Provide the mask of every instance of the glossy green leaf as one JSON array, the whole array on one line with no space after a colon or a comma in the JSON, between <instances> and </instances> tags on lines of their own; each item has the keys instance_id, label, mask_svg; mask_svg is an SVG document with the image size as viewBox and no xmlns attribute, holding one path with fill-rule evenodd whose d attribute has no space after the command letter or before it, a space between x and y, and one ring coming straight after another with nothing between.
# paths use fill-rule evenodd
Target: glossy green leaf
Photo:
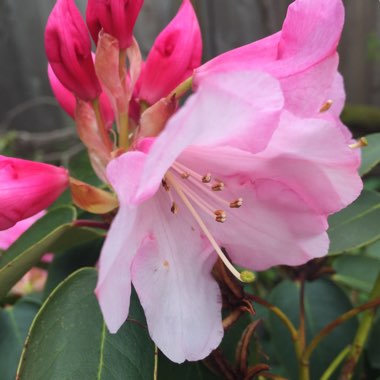
<instances>
[{"instance_id":1,"label":"glossy green leaf","mask_svg":"<svg viewBox=\"0 0 380 380\"><path fill-rule=\"evenodd\" d=\"M365 246L374 242L380 238L380 194L372 191L363 191L359 198L351 205L329 218L329 223L330 227L328 231L330 239L330 254L337 254L359 248Z\"/></svg>"},{"instance_id":2,"label":"glossy green leaf","mask_svg":"<svg viewBox=\"0 0 380 380\"><path fill-rule=\"evenodd\" d=\"M40 306L38 302L26 298L19 301L14 306L9 306L4 309L0 310L0 368L1 380L14 380L16 376L17 365L19 361L23 346L31 323Z\"/></svg>"},{"instance_id":3,"label":"glossy green leaf","mask_svg":"<svg viewBox=\"0 0 380 380\"><path fill-rule=\"evenodd\" d=\"M49 250L52 246L71 226L76 216L75 208L70 207L62 207L49 212L39 220L16 241L0 258L0 298L4 297L14 284L31 268L39 262L41 256Z\"/></svg>"},{"instance_id":4,"label":"glossy green leaf","mask_svg":"<svg viewBox=\"0 0 380 380\"><path fill-rule=\"evenodd\" d=\"M122 327L117 334L109 334L104 323L94 292L97 278L97 273L95 269L85 268L74 273L55 289L41 308L32 325L20 363L18 374L18 380L28 380L32 379L47 380L79 379L84 380L144 380L153 378L154 348L144 324L143 313L135 295L132 298L129 319Z\"/></svg>"},{"instance_id":5,"label":"glossy green leaf","mask_svg":"<svg viewBox=\"0 0 380 380\"><path fill-rule=\"evenodd\" d=\"M49 295L52 290L68 277L72 273L83 267L91 267L95 265L98 260L101 248L103 244L103 239L98 238L78 245L67 250L55 254L52 263L49 265L47 281L44 290L44 294L45 298Z\"/></svg>"},{"instance_id":6,"label":"glossy green leaf","mask_svg":"<svg viewBox=\"0 0 380 380\"><path fill-rule=\"evenodd\" d=\"M372 169L380 163L380 133L376 133L366 136L366 138L368 141L368 146L362 149L362 160L360 170L360 175L364 175L371 171Z\"/></svg>"},{"instance_id":7,"label":"glossy green leaf","mask_svg":"<svg viewBox=\"0 0 380 380\"><path fill-rule=\"evenodd\" d=\"M223 378L217 375L212 372L201 362L186 362L180 365L172 362L163 355L164 354L159 353L158 366L158 380L223 380Z\"/></svg>"},{"instance_id":8,"label":"glossy green leaf","mask_svg":"<svg viewBox=\"0 0 380 380\"><path fill-rule=\"evenodd\" d=\"M344 292L332 282L327 280L322 279L311 283L306 283L305 290L305 306L306 328L307 341L309 342L322 328L342 314L352 308L351 304ZM311 379L318 379L334 358L339 354L341 350L351 342L355 334L357 327L357 321L353 319L340 326L322 341L311 357ZM294 348L288 331L275 315L271 313L269 317L269 324L272 335L272 340L278 361L286 368L290 379L298 379L298 374L297 363ZM289 281L284 281L274 288L269 298L270 302L280 308L289 318L295 326L299 326L299 285Z\"/></svg>"},{"instance_id":9,"label":"glossy green leaf","mask_svg":"<svg viewBox=\"0 0 380 380\"><path fill-rule=\"evenodd\" d=\"M346 255L342 255L333 261L333 267L337 273L332 277L335 281L341 284L357 290L364 291L369 293L372 289L380 269L380 260L362 254L354 255Z\"/></svg>"}]
</instances>

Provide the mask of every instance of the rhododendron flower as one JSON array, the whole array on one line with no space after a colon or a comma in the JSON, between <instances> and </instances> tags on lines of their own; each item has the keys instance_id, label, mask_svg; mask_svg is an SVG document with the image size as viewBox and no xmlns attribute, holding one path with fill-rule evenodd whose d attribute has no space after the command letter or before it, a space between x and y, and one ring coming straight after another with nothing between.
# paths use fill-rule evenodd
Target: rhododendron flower
<instances>
[{"instance_id":1,"label":"rhododendron flower","mask_svg":"<svg viewBox=\"0 0 380 380\"><path fill-rule=\"evenodd\" d=\"M96 99L101 94L101 87L95 73L94 65L91 53L91 43L87 28L73 0L57 0L48 20L45 32L45 48L48 60L56 76L63 85L81 99L87 101Z\"/></svg>"},{"instance_id":2,"label":"rhododendron flower","mask_svg":"<svg viewBox=\"0 0 380 380\"><path fill-rule=\"evenodd\" d=\"M32 216L51 205L65 189L68 185L68 175L66 170L52 165L20 159L0 156L0 178L1 182L0 189L0 230L4 230L13 226L18 222Z\"/></svg>"},{"instance_id":3,"label":"rhododendron flower","mask_svg":"<svg viewBox=\"0 0 380 380\"><path fill-rule=\"evenodd\" d=\"M97 44L99 32L102 30L116 38L119 42L120 49L123 50L131 46L133 38L133 29L138 15L143 4L143 0L88 0L86 15L86 19L89 30L95 43Z\"/></svg>"},{"instance_id":4,"label":"rhododendron flower","mask_svg":"<svg viewBox=\"0 0 380 380\"><path fill-rule=\"evenodd\" d=\"M183 81L192 75L193 70L199 66L201 62L202 52L202 42L200 29L195 12L191 4L190 0L184 0L176 16L160 34L155 41L145 63L137 86L139 86L138 97L150 104L153 104L163 97L167 96L178 85Z\"/></svg>"},{"instance_id":5,"label":"rhododendron flower","mask_svg":"<svg viewBox=\"0 0 380 380\"><path fill-rule=\"evenodd\" d=\"M219 247L224 246L233 262L249 269L262 270L278 264L299 265L313 258L325 255L328 249L327 216L345 206L357 197L361 189L361 181L357 173L359 161L334 123L319 119L301 119L283 110L283 95L279 82L267 73L234 71L223 73L212 73L196 82L197 91L171 119L158 137L141 141L134 151L127 152L111 162L107 169L108 178L119 197L120 209L111 227L101 255L97 293L106 322L111 332L116 332L128 315L130 282L134 284L147 318L150 335L160 349L174 362L202 359L218 346L222 337L220 293L210 273L217 252L237 278L239 274L230 264ZM314 174L305 181L309 172Z\"/></svg>"}]
</instances>

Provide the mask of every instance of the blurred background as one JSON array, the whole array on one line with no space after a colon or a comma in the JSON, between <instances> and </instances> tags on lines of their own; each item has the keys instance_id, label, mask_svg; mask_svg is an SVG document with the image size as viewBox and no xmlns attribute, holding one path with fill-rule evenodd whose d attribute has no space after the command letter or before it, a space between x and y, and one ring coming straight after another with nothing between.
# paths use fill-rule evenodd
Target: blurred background
<instances>
[{"instance_id":1,"label":"blurred background","mask_svg":"<svg viewBox=\"0 0 380 380\"><path fill-rule=\"evenodd\" d=\"M47 78L46 69L47 64L43 43L44 26L55 0L0 0L0 150L5 154L9 152L46 161L59 162L63 164L82 149L82 145L76 140L73 122L61 111L52 95ZM380 130L380 2L376 0L346 0L346 22L340 47L341 62L340 69L345 79L348 105L343 115L344 121L353 129L356 137ZM280 29L290 0L192 0L198 15L202 29L204 44L204 61L220 53L261 38ZM149 50L156 36L175 14L181 2L180 0L145 0L144 6L134 31L144 56ZM76 0L77 5L84 12L87 0Z\"/></svg>"}]
</instances>

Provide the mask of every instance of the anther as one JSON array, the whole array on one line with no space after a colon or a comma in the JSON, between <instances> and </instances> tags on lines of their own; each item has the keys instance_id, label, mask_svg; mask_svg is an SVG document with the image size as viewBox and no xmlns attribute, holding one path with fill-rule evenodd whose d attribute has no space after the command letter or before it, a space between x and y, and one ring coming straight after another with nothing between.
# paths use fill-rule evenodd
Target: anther
<instances>
[{"instance_id":1,"label":"anther","mask_svg":"<svg viewBox=\"0 0 380 380\"><path fill-rule=\"evenodd\" d=\"M170 191L170 188L165 179L162 179L162 185L166 191Z\"/></svg>"},{"instance_id":2,"label":"anther","mask_svg":"<svg viewBox=\"0 0 380 380\"><path fill-rule=\"evenodd\" d=\"M215 221L222 223L224 223L226 220L226 214L224 210L216 210L214 213L215 217Z\"/></svg>"},{"instance_id":3,"label":"anther","mask_svg":"<svg viewBox=\"0 0 380 380\"><path fill-rule=\"evenodd\" d=\"M353 149L362 148L368 146L368 140L364 137L362 137L355 143L349 145L350 148Z\"/></svg>"},{"instance_id":4,"label":"anther","mask_svg":"<svg viewBox=\"0 0 380 380\"><path fill-rule=\"evenodd\" d=\"M212 190L215 191L222 191L224 188L224 184L223 182L219 182L217 183L212 186Z\"/></svg>"},{"instance_id":5,"label":"anther","mask_svg":"<svg viewBox=\"0 0 380 380\"><path fill-rule=\"evenodd\" d=\"M241 207L243 203L243 199L241 198L239 198L231 202L230 203L230 208L239 208Z\"/></svg>"},{"instance_id":6,"label":"anther","mask_svg":"<svg viewBox=\"0 0 380 380\"><path fill-rule=\"evenodd\" d=\"M174 202L173 201L171 208L171 211L175 216L178 212L178 207L176 203Z\"/></svg>"},{"instance_id":7,"label":"anther","mask_svg":"<svg viewBox=\"0 0 380 380\"><path fill-rule=\"evenodd\" d=\"M327 112L331 107L333 105L333 101L331 99L327 101L322 105L322 106L319 111L321 113Z\"/></svg>"},{"instance_id":8,"label":"anther","mask_svg":"<svg viewBox=\"0 0 380 380\"><path fill-rule=\"evenodd\" d=\"M210 183L212 178L210 173L208 173L202 177L202 182L205 183Z\"/></svg>"},{"instance_id":9,"label":"anther","mask_svg":"<svg viewBox=\"0 0 380 380\"><path fill-rule=\"evenodd\" d=\"M186 172L182 172L184 173L181 173L181 178L186 179L188 179L190 177L190 173Z\"/></svg>"}]
</instances>

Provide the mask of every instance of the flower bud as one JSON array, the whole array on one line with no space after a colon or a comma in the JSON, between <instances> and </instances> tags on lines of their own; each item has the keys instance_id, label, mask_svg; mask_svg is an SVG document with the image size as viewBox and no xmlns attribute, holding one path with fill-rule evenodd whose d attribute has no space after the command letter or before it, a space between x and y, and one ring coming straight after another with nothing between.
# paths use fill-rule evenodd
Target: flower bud
<instances>
[{"instance_id":1,"label":"flower bud","mask_svg":"<svg viewBox=\"0 0 380 380\"><path fill-rule=\"evenodd\" d=\"M49 64L48 67L48 75L51 87L54 95L56 99L65 112L72 118L75 119L76 105L76 100L74 95L60 82ZM101 113L104 119L105 124L108 129L112 128L112 125L114 121L114 113L112 107L108 98L106 94L102 92L99 98Z\"/></svg>"},{"instance_id":2,"label":"flower bud","mask_svg":"<svg viewBox=\"0 0 380 380\"><path fill-rule=\"evenodd\" d=\"M87 101L93 100L99 96L101 92L101 87L96 76L91 51L91 43L86 26L73 0L57 0L48 20L45 32L45 48L48 60L55 74L61 83L70 91L80 98Z\"/></svg>"},{"instance_id":3,"label":"flower bud","mask_svg":"<svg viewBox=\"0 0 380 380\"><path fill-rule=\"evenodd\" d=\"M64 191L68 184L68 175L66 169L47 164L20 159L0 156L0 230L8 229L18 222L31 216L46 208L57 199L60 194Z\"/></svg>"},{"instance_id":4,"label":"flower bud","mask_svg":"<svg viewBox=\"0 0 380 380\"><path fill-rule=\"evenodd\" d=\"M184 0L176 16L164 30L160 34L155 41L143 69L139 83L140 88L139 97L148 103L153 104L161 98L165 97L183 81L192 75L193 70L199 66L201 62L202 48L202 43L200 30L196 15L190 1Z\"/></svg>"},{"instance_id":5,"label":"flower bud","mask_svg":"<svg viewBox=\"0 0 380 380\"><path fill-rule=\"evenodd\" d=\"M103 29L106 33L111 35L119 41L120 50L123 50L132 45L133 29L138 15L143 3L143 0L89 0L87 5L86 16L87 25L94 41L97 45L99 32Z\"/></svg>"}]
</instances>

